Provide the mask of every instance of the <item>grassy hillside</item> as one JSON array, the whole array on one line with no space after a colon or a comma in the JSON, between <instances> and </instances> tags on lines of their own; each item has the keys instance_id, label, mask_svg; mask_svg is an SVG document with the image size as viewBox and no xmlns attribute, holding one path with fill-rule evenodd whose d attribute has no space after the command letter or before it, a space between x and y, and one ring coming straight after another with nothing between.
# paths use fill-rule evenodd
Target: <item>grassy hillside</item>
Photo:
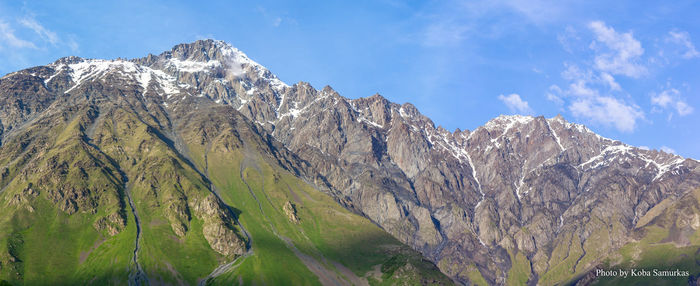
<instances>
[{"instance_id":1,"label":"grassy hillside","mask_svg":"<svg viewBox=\"0 0 700 286\"><path fill-rule=\"evenodd\" d=\"M309 285L338 283L340 284L379 285L452 284L433 264L422 259L419 254L402 244L368 220L343 208L329 196L321 192L275 163L279 159L269 155L274 152L267 143L254 136L256 130L244 127L243 118L232 119L195 114L186 121L201 123L197 128L182 128L194 132L184 132L183 137L190 155L198 168L206 173L225 202L238 210L240 222L252 237L251 252L235 261L225 272L211 279L208 283L225 285L236 284ZM285 205L293 206L285 211Z\"/></svg>"},{"instance_id":2,"label":"grassy hillside","mask_svg":"<svg viewBox=\"0 0 700 286\"><path fill-rule=\"evenodd\" d=\"M283 151L272 149L261 133L230 110L170 115L158 106L144 104L137 99L125 97L109 104L82 104L65 112L46 114L0 147L0 259L0 282L11 285L74 284L91 285L122 285L126 283L187 285L202 284L222 285L243 284L303 285L340 284L370 285L451 283L435 266L366 219L343 208L326 194L299 178L299 174L281 164ZM197 118L208 113L215 118Z\"/></svg>"}]
</instances>

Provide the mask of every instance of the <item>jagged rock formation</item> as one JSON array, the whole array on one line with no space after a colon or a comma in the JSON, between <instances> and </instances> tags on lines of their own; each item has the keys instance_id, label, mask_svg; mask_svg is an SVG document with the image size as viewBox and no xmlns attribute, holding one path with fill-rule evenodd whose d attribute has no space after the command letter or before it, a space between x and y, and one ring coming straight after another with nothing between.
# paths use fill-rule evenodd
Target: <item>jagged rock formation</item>
<instances>
[{"instance_id":1,"label":"jagged rock formation","mask_svg":"<svg viewBox=\"0 0 700 286\"><path fill-rule=\"evenodd\" d=\"M397 105L379 95L347 100L328 86L319 91L305 82L289 85L230 45L219 41L206 40L176 46L169 52L129 61L112 61L65 58L52 64L11 74L0 80L0 87L6 95L0 101L3 150L19 158L18 165L43 149L28 152L22 145L48 146L54 144L44 137L18 132L27 123L49 125L58 118L65 122L81 113L82 123L72 131L83 138L66 146L65 155L50 157L39 167L65 170L36 179L35 185L52 186L44 192L65 213L93 212L104 204L115 210L96 222L94 227L113 235L124 229L125 204L118 199L127 177L142 189L154 206L163 209L164 218L179 238L187 235L193 216L204 218L204 235L212 248L225 255L242 253L244 238L235 230L233 216L214 195L191 199L187 189L216 193L203 178L184 186L170 186L173 195L163 196L158 193L164 181L152 181L154 177L166 177L168 182L182 180L183 172L206 173L189 165L187 145L209 150L234 150L247 144L237 138L237 127L224 139L213 142L223 127L192 124L204 115L191 110L204 106L252 124L244 129L261 138L256 150L263 150L279 165L334 197L341 205L367 217L398 239L424 254L457 282L484 281L491 284L522 283L560 284L585 273L632 240L628 236L651 209L668 199L682 197L700 185L700 162L661 152L641 149L599 136L585 127L558 117L499 116L473 131L448 131L436 125L410 104ZM90 174L66 166L85 165L79 154L97 159L99 169L115 171ZM53 118L39 117L61 102L84 102L71 113L59 109ZM64 185L62 181L77 181L83 177L104 176L107 187L76 184ZM119 142L140 128L150 137L142 142ZM138 162L155 148L170 155L168 159ZM18 171L14 167L2 172L3 184ZM97 98L86 95L107 92L121 97ZM181 142L179 129L197 133ZM134 166L131 174L120 174L120 166ZM102 102L117 100L119 107L101 107ZM95 135L89 126L105 126ZM278 208L293 220L286 205Z\"/></svg>"}]
</instances>

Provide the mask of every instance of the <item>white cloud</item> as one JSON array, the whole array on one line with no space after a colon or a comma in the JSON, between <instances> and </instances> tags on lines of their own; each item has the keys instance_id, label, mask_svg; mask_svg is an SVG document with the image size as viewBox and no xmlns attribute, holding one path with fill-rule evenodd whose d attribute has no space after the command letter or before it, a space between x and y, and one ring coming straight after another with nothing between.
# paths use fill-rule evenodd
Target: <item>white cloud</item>
<instances>
[{"instance_id":1,"label":"white cloud","mask_svg":"<svg viewBox=\"0 0 700 286\"><path fill-rule=\"evenodd\" d=\"M297 21L293 18L286 16L287 12L283 11L279 11L278 9L274 9L269 10L262 6L257 6L257 11L263 18L267 22L274 27L280 27L284 24L285 25L296 25Z\"/></svg>"},{"instance_id":2,"label":"white cloud","mask_svg":"<svg viewBox=\"0 0 700 286\"><path fill-rule=\"evenodd\" d=\"M591 97L598 96L598 91L589 87L588 88L588 83L584 80L576 80L576 81L570 84L569 87L569 93L572 95L576 96Z\"/></svg>"},{"instance_id":3,"label":"white cloud","mask_svg":"<svg viewBox=\"0 0 700 286\"><path fill-rule=\"evenodd\" d=\"M502 36L504 32L522 28L523 25L540 25L554 23L571 11L571 5L559 1L547 0L448 0L444 1L436 1L415 14L411 22L420 24L420 32L407 36L413 41L427 47L446 47L472 44L468 39L488 37L495 38ZM507 19L503 19L503 13L508 14Z\"/></svg>"},{"instance_id":4,"label":"white cloud","mask_svg":"<svg viewBox=\"0 0 700 286\"><path fill-rule=\"evenodd\" d=\"M700 57L700 52L697 51L694 45L691 40L688 32L680 31L670 31L667 38L666 37L666 42L679 46L686 51L680 52L680 56L685 59L690 59Z\"/></svg>"},{"instance_id":5,"label":"white cloud","mask_svg":"<svg viewBox=\"0 0 700 286\"><path fill-rule=\"evenodd\" d=\"M660 106L665 108L669 106L673 101L671 94L676 94L680 93L675 89L672 89L670 90L666 90L657 95L655 94L652 95L651 100L652 104Z\"/></svg>"},{"instance_id":6,"label":"white cloud","mask_svg":"<svg viewBox=\"0 0 700 286\"><path fill-rule=\"evenodd\" d=\"M606 26L604 22L600 21L594 21L589 24L589 27L596 36L596 40L590 46L596 51L596 55L594 59L595 67L599 70L610 74L623 75L634 78L637 78L647 73L646 67L639 63L640 59L644 52L640 42L636 40L631 32L625 33L618 33L611 27Z\"/></svg>"},{"instance_id":7,"label":"white cloud","mask_svg":"<svg viewBox=\"0 0 700 286\"><path fill-rule=\"evenodd\" d=\"M567 26L564 31L564 33L558 34L557 39L566 52L573 54L575 49L578 49L581 39L576 30L572 26Z\"/></svg>"},{"instance_id":8,"label":"white cloud","mask_svg":"<svg viewBox=\"0 0 700 286\"><path fill-rule=\"evenodd\" d=\"M620 85L616 82L614 77L611 75L607 73L604 72L600 74L601 79L609 86L611 90L616 91L620 91L622 90Z\"/></svg>"},{"instance_id":9,"label":"white cloud","mask_svg":"<svg viewBox=\"0 0 700 286\"><path fill-rule=\"evenodd\" d=\"M560 1L542 0L503 0L499 1L487 1L489 2L498 3L513 10L534 23L539 24L552 22L558 19L563 15L567 13L571 5Z\"/></svg>"},{"instance_id":10,"label":"white cloud","mask_svg":"<svg viewBox=\"0 0 700 286\"><path fill-rule=\"evenodd\" d=\"M627 104L615 98L607 96L599 96L591 98L580 98L575 101L568 107L574 116L588 119L597 123L609 126L613 126L617 129L623 132L632 132L636 127L636 120L644 118L644 113L636 106Z\"/></svg>"},{"instance_id":11,"label":"white cloud","mask_svg":"<svg viewBox=\"0 0 700 286\"><path fill-rule=\"evenodd\" d=\"M651 97L651 101L652 105L660 107L664 109L673 109L681 116L685 116L691 114L694 110L694 108L686 103L681 97L680 93L676 88L671 88L658 93L652 93Z\"/></svg>"},{"instance_id":12,"label":"white cloud","mask_svg":"<svg viewBox=\"0 0 700 286\"><path fill-rule=\"evenodd\" d=\"M686 103L682 101L678 101L677 103L676 101L676 109L679 114L679 115L683 116L691 114L694 110L693 107L690 106Z\"/></svg>"},{"instance_id":13,"label":"white cloud","mask_svg":"<svg viewBox=\"0 0 700 286\"><path fill-rule=\"evenodd\" d=\"M592 72L589 70L585 72L581 70L578 66L573 64L566 63L564 64L566 68L561 74L564 79L572 81L577 80L581 80L590 81L592 77Z\"/></svg>"},{"instance_id":14,"label":"white cloud","mask_svg":"<svg viewBox=\"0 0 700 286\"><path fill-rule=\"evenodd\" d=\"M279 27L282 22L282 18L281 17L277 17L277 19L276 17L273 23L273 26L278 27Z\"/></svg>"},{"instance_id":15,"label":"white cloud","mask_svg":"<svg viewBox=\"0 0 700 286\"><path fill-rule=\"evenodd\" d=\"M15 49L14 53L22 49L38 49L48 44L56 47L60 45L70 48L74 53L80 49L78 44L73 36L69 37L67 41L62 39L54 32L42 25L32 16L25 16L12 23L0 19L0 48L3 46ZM32 36L32 32L37 35ZM15 32L16 27L19 31Z\"/></svg>"},{"instance_id":16,"label":"white cloud","mask_svg":"<svg viewBox=\"0 0 700 286\"><path fill-rule=\"evenodd\" d=\"M15 32L9 24L1 20L0 21L0 44L4 44L9 46L13 48L30 48L35 49L37 48L35 44L29 41L18 38L15 34Z\"/></svg>"},{"instance_id":17,"label":"white cloud","mask_svg":"<svg viewBox=\"0 0 700 286\"><path fill-rule=\"evenodd\" d=\"M606 72L595 73L590 69L583 71L577 65L565 64L566 68L562 73L562 77L567 80L572 82L570 87L575 95L586 96L596 95L597 91L591 88L592 85L607 86L612 91L622 91L622 89L613 76Z\"/></svg>"},{"instance_id":18,"label":"white cloud","mask_svg":"<svg viewBox=\"0 0 700 286\"><path fill-rule=\"evenodd\" d=\"M676 151L675 150L671 148L666 146L662 146L661 148L660 146L660 150L667 153L676 154Z\"/></svg>"},{"instance_id":19,"label":"white cloud","mask_svg":"<svg viewBox=\"0 0 700 286\"><path fill-rule=\"evenodd\" d=\"M53 45L55 45L59 42L59 38L57 34L47 29L36 21L34 18L26 17L19 20L20 24L32 30L44 40L48 42Z\"/></svg>"},{"instance_id":20,"label":"white cloud","mask_svg":"<svg viewBox=\"0 0 700 286\"><path fill-rule=\"evenodd\" d=\"M561 106L565 103L564 102L562 98L552 93L547 93L546 96L547 100L554 102L557 106Z\"/></svg>"},{"instance_id":21,"label":"white cloud","mask_svg":"<svg viewBox=\"0 0 700 286\"><path fill-rule=\"evenodd\" d=\"M533 114L534 112L530 107L527 101L521 99L520 95L514 93L507 96L501 95L498 96L498 99L502 101L512 112L522 114Z\"/></svg>"},{"instance_id":22,"label":"white cloud","mask_svg":"<svg viewBox=\"0 0 700 286\"><path fill-rule=\"evenodd\" d=\"M546 94L546 98L561 107L565 105L575 117L584 119L596 124L613 127L622 132L632 132L636 128L638 120L645 119L645 113L631 100L622 99L627 95L613 75L615 73L614 69L605 69L603 65L598 66L608 58L616 57L623 59L629 58L624 52L620 52L619 43L615 43L608 38L620 35L610 28L605 27L601 22L593 22L592 27L599 30L597 41L605 43L609 50L614 50L616 53L594 53L594 63L588 65L586 60L582 69L578 64L565 63L561 76L567 83L566 89L562 89L554 84ZM615 60L619 63L623 61Z\"/></svg>"},{"instance_id":23,"label":"white cloud","mask_svg":"<svg viewBox=\"0 0 700 286\"><path fill-rule=\"evenodd\" d=\"M65 44L71 49L71 51L75 53L79 52L79 45L75 39L72 35L69 35L69 36Z\"/></svg>"},{"instance_id":24,"label":"white cloud","mask_svg":"<svg viewBox=\"0 0 700 286\"><path fill-rule=\"evenodd\" d=\"M564 106L565 102L560 95L563 93L560 87L556 85L551 85L548 92L545 95L547 100L553 102L556 106L560 108Z\"/></svg>"}]
</instances>

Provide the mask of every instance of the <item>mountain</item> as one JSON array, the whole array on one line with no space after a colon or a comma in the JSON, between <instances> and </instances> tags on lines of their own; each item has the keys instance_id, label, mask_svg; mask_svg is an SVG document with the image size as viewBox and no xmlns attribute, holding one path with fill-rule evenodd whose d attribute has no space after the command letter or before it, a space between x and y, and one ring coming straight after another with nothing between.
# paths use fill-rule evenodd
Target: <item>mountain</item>
<instances>
[{"instance_id":1,"label":"mountain","mask_svg":"<svg viewBox=\"0 0 700 286\"><path fill-rule=\"evenodd\" d=\"M191 96L196 89L178 81L178 77L215 81L192 70L193 63L183 61L166 72L125 60L90 60L68 57L46 66L31 68L0 78L0 118L2 134L0 155L0 280L11 285L159 285L198 285L265 284L282 285L452 284L436 266L365 218L345 209L324 192L326 186L314 182L317 174L293 153L231 106L219 104L205 97Z\"/></svg>"},{"instance_id":2,"label":"mountain","mask_svg":"<svg viewBox=\"0 0 700 286\"><path fill-rule=\"evenodd\" d=\"M67 57L48 65L12 73L0 79L0 140L1 192L0 228L12 230L0 235L0 278L15 283L33 284L43 278L104 283L120 281L181 284L227 282L280 284L451 283L434 266L459 284L504 284L621 283L594 276L595 270L624 267L685 267L689 275L660 281L696 281L700 273L697 194L700 183L700 162L672 154L638 148L595 134L587 128L560 117L500 116L472 131L448 131L436 125L409 103L398 105L379 95L349 100L327 86L319 90L302 81L290 86L227 42L204 40L175 46L171 51L134 60L95 60ZM61 254L46 256L48 248Z\"/></svg>"}]
</instances>

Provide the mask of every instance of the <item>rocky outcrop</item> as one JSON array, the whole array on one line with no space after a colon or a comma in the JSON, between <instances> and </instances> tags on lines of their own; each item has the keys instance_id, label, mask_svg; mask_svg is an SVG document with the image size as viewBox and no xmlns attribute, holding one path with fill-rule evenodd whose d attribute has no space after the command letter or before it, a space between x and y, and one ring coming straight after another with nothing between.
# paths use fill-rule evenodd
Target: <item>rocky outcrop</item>
<instances>
[{"instance_id":1,"label":"rocky outcrop","mask_svg":"<svg viewBox=\"0 0 700 286\"><path fill-rule=\"evenodd\" d=\"M298 218L297 213L296 206L289 201L287 201L282 208L285 214L290 221L294 223L299 223L300 219Z\"/></svg>"},{"instance_id":2,"label":"rocky outcrop","mask_svg":"<svg viewBox=\"0 0 700 286\"><path fill-rule=\"evenodd\" d=\"M204 218L203 234L210 246L217 252L227 256L234 255L240 255L244 253L246 249L246 245L242 235L236 233L235 229L235 221L232 213L231 215L215 195L210 194L203 200L195 204L194 211L199 214L198 216Z\"/></svg>"},{"instance_id":3,"label":"rocky outcrop","mask_svg":"<svg viewBox=\"0 0 700 286\"><path fill-rule=\"evenodd\" d=\"M119 233L124 230L126 226L126 222L125 213L116 212L108 215L104 217L97 219L93 225L94 228L100 231L104 231L111 236L117 235Z\"/></svg>"}]
</instances>

